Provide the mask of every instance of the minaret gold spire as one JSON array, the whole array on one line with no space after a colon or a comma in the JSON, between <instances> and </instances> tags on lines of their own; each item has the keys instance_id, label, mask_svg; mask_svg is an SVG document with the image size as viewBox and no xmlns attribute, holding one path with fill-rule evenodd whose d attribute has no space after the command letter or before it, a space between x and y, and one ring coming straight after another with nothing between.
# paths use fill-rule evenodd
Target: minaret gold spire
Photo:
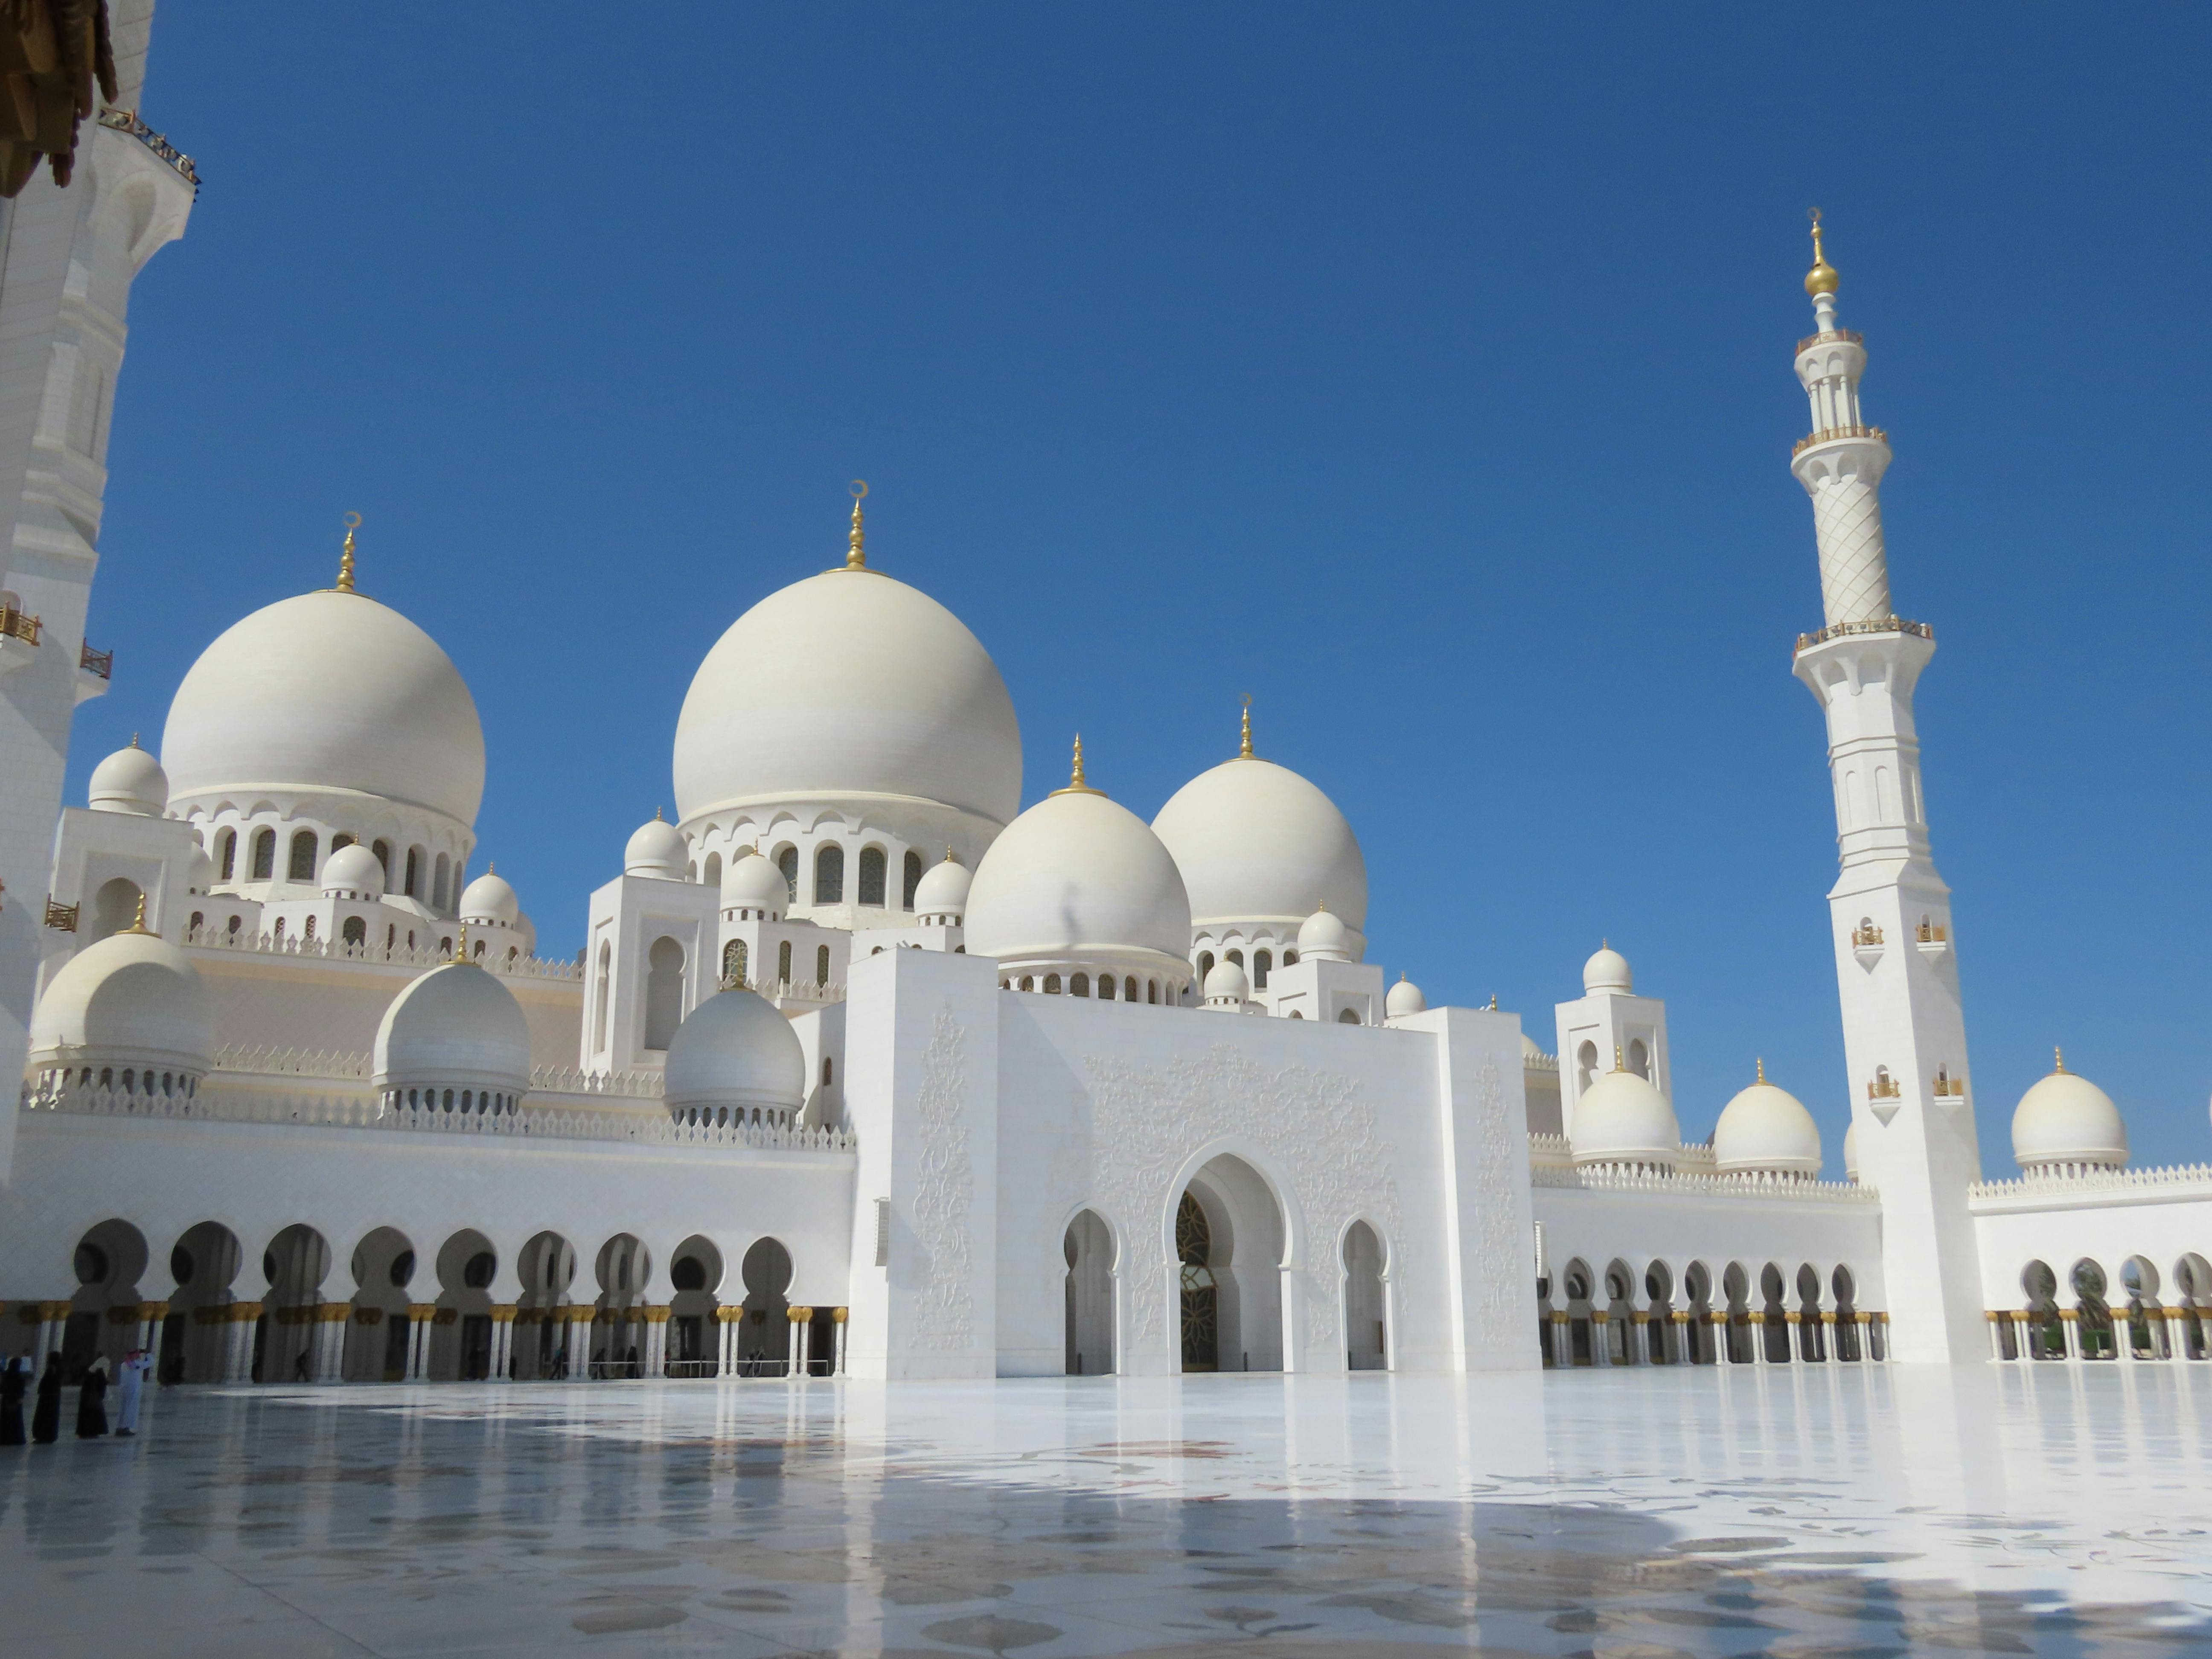
<instances>
[{"instance_id":1,"label":"minaret gold spire","mask_svg":"<svg viewBox=\"0 0 2212 1659\"><path fill-rule=\"evenodd\" d=\"M854 479L850 487L854 503L848 537L848 553L844 568L850 570L866 570L864 544L864 519L861 503L868 493L869 487L865 480Z\"/></svg>"},{"instance_id":2,"label":"minaret gold spire","mask_svg":"<svg viewBox=\"0 0 2212 1659\"><path fill-rule=\"evenodd\" d=\"M1240 753L1240 758L1255 758L1253 744L1249 708L1252 699L1249 694L1245 694L1243 698L1243 707Z\"/></svg>"},{"instance_id":3,"label":"minaret gold spire","mask_svg":"<svg viewBox=\"0 0 2212 1659\"><path fill-rule=\"evenodd\" d=\"M344 514L345 534L343 544L338 574L334 592L355 593L356 569L355 532L362 522L362 515L356 511Z\"/></svg>"},{"instance_id":4,"label":"minaret gold spire","mask_svg":"<svg viewBox=\"0 0 2212 1659\"><path fill-rule=\"evenodd\" d=\"M149 934L151 931L146 925L146 902L143 891L137 897L134 923L126 932L139 934Z\"/></svg>"},{"instance_id":5,"label":"minaret gold spire","mask_svg":"<svg viewBox=\"0 0 2212 1659\"><path fill-rule=\"evenodd\" d=\"M1088 786L1085 780L1082 739L1079 732L1074 738L1070 784L1064 788L1050 792L1054 796L1073 793L1102 793Z\"/></svg>"},{"instance_id":6,"label":"minaret gold spire","mask_svg":"<svg viewBox=\"0 0 2212 1659\"><path fill-rule=\"evenodd\" d=\"M1816 207L1810 210L1811 235L1814 246L1814 260L1804 280L1804 287L1808 297L1836 294L1839 286L1839 274L1826 261L1823 247L1820 210Z\"/></svg>"}]
</instances>

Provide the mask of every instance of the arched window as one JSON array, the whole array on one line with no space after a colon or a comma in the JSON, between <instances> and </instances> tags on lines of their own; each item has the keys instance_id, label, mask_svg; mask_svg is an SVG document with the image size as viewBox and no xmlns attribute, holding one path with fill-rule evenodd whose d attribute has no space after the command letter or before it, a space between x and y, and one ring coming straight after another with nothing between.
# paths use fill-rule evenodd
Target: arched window
<instances>
[{"instance_id":1,"label":"arched window","mask_svg":"<svg viewBox=\"0 0 2212 1659\"><path fill-rule=\"evenodd\" d=\"M204 914L200 912L193 912L188 925L188 934L197 936L204 923Z\"/></svg>"},{"instance_id":2,"label":"arched window","mask_svg":"<svg viewBox=\"0 0 2212 1659\"><path fill-rule=\"evenodd\" d=\"M256 832L252 845L251 879L267 880L273 878L276 833L271 828L264 828Z\"/></svg>"},{"instance_id":3,"label":"arched window","mask_svg":"<svg viewBox=\"0 0 2212 1659\"><path fill-rule=\"evenodd\" d=\"M721 882L723 862L720 853L713 853L708 854L704 863L702 873L702 884L719 890Z\"/></svg>"},{"instance_id":4,"label":"arched window","mask_svg":"<svg viewBox=\"0 0 2212 1659\"><path fill-rule=\"evenodd\" d=\"M449 861L448 856L441 852L437 855L434 867L431 904L434 909L443 911L447 906Z\"/></svg>"},{"instance_id":5,"label":"arched window","mask_svg":"<svg viewBox=\"0 0 2212 1659\"><path fill-rule=\"evenodd\" d=\"M1098 980L1098 995L1101 1000L1114 1000L1115 990L1115 981L1111 975L1101 975Z\"/></svg>"},{"instance_id":6,"label":"arched window","mask_svg":"<svg viewBox=\"0 0 2212 1659\"><path fill-rule=\"evenodd\" d=\"M448 957L452 955L453 941L450 935L440 938L439 951L441 957Z\"/></svg>"},{"instance_id":7,"label":"arched window","mask_svg":"<svg viewBox=\"0 0 2212 1659\"><path fill-rule=\"evenodd\" d=\"M228 937L234 939L239 936L242 929L242 916L234 915L229 918L226 930Z\"/></svg>"},{"instance_id":8,"label":"arched window","mask_svg":"<svg viewBox=\"0 0 2212 1659\"><path fill-rule=\"evenodd\" d=\"M295 833L289 846L288 879L294 882L312 882L315 878L318 846L318 838L313 831L302 830Z\"/></svg>"},{"instance_id":9,"label":"arched window","mask_svg":"<svg viewBox=\"0 0 2212 1659\"><path fill-rule=\"evenodd\" d=\"M593 1047L595 1052L604 1052L607 1046L608 1006L611 985L611 945L603 942L599 958L595 992L595 1007Z\"/></svg>"},{"instance_id":10,"label":"arched window","mask_svg":"<svg viewBox=\"0 0 2212 1659\"><path fill-rule=\"evenodd\" d=\"M237 834L234 830L225 831L218 840L219 859L219 878L228 881L234 878L236 864L237 845Z\"/></svg>"},{"instance_id":11,"label":"arched window","mask_svg":"<svg viewBox=\"0 0 2212 1659\"><path fill-rule=\"evenodd\" d=\"M274 939L280 940L284 937L286 930L286 919L279 915L275 921L271 929L271 936Z\"/></svg>"},{"instance_id":12,"label":"arched window","mask_svg":"<svg viewBox=\"0 0 2212 1659\"><path fill-rule=\"evenodd\" d=\"M1055 973L1045 976L1043 988L1046 994L1059 994L1061 990L1060 976Z\"/></svg>"},{"instance_id":13,"label":"arched window","mask_svg":"<svg viewBox=\"0 0 2212 1659\"><path fill-rule=\"evenodd\" d=\"M1127 976L1124 981L1124 1000L1133 1003L1138 1000L1139 992L1138 983L1133 976Z\"/></svg>"},{"instance_id":14,"label":"arched window","mask_svg":"<svg viewBox=\"0 0 2212 1659\"><path fill-rule=\"evenodd\" d=\"M392 951L396 944L396 924L389 924L387 927L387 937L385 949L388 954Z\"/></svg>"},{"instance_id":15,"label":"arched window","mask_svg":"<svg viewBox=\"0 0 2212 1659\"><path fill-rule=\"evenodd\" d=\"M842 847L832 842L818 848L815 860L812 903L818 906L843 902L844 854Z\"/></svg>"},{"instance_id":16,"label":"arched window","mask_svg":"<svg viewBox=\"0 0 2212 1659\"><path fill-rule=\"evenodd\" d=\"M1629 1071L1649 1080L1650 1077L1650 1049L1642 1039L1634 1039L1629 1045L1627 1055L1627 1066Z\"/></svg>"},{"instance_id":17,"label":"arched window","mask_svg":"<svg viewBox=\"0 0 2212 1659\"><path fill-rule=\"evenodd\" d=\"M881 848L871 847L862 849L859 858L857 902L861 906L880 908L884 907L887 874L886 854Z\"/></svg>"},{"instance_id":18,"label":"arched window","mask_svg":"<svg viewBox=\"0 0 2212 1659\"><path fill-rule=\"evenodd\" d=\"M1201 984L1209 975L1215 964L1215 959L1212 951L1202 951L1198 959L1198 975Z\"/></svg>"},{"instance_id":19,"label":"arched window","mask_svg":"<svg viewBox=\"0 0 2212 1659\"><path fill-rule=\"evenodd\" d=\"M909 850L903 857L902 908L908 912L915 910L916 891L922 872L922 860L919 853Z\"/></svg>"},{"instance_id":20,"label":"arched window","mask_svg":"<svg viewBox=\"0 0 2212 1659\"><path fill-rule=\"evenodd\" d=\"M1285 949L1282 957L1282 965L1286 967L1295 964L1298 959L1296 949Z\"/></svg>"},{"instance_id":21,"label":"arched window","mask_svg":"<svg viewBox=\"0 0 2212 1659\"><path fill-rule=\"evenodd\" d=\"M305 938L312 939L317 936L317 918L310 915L305 921L302 932Z\"/></svg>"},{"instance_id":22,"label":"arched window","mask_svg":"<svg viewBox=\"0 0 2212 1659\"><path fill-rule=\"evenodd\" d=\"M1272 964L1271 951L1262 948L1255 952L1253 959L1253 985L1255 989L1266 989Z\"/></svg>"},{"instance_id":23,"label":"arched window","mask_svg":"<svg viewBox=\"0 0 2212 1659\"><path fill-rule=\"evenodd\" d=\"M684 951L675 939L665 936L655 940L649 950L645 1003L645 1027L643 1046L649 1050L665 1050L682 1020Z\"/></svg>"},{"instance_id":24,"label":"arched window","mask_svg":"<svg viewBox=\"0 0 2212 1659\"><path fill-rule=\"evenodd\" d=\"M1236 964L1242 969L1245 965L1244 953L1240 950L1232 948L1225 953L1226 960Z\"/></svg>"},{"instance_id":25,"label":"arched window","mask_svg":"<svg viewBox=\"0 0 2212 1659\"><path fill-rule=\"evenodd\" d=\"M343 922L342 932L343 942L349 946L366 946L366 924L364 919L352 916Z\"/></svg>"},{"instance_id":26,"label":"arched window","mask_svg":"<svg viewBox=\"0 0 2212 1659\"><path fill-rule=\"evenodd\" d=\"M1021 978L1019 988L1022 992L1033 992L1035 988L1035 981L1033 976L1025 975Z\"/></svg>"},{"instance_id":27,"label":"arched window","mask_svg":"<svg viewBox=\"0 0 2212 1659\"><path fill-rule=\"evenodd\" d=\"M830 953L829 945L823 945L817 947L816 957L816 983L818 987L826 986L829 981L830 964Z\"/></svg>"},{"instance_id":28,"label":"arched window","mask_svg":"<svg viewBox=\"0 0 2212 1659\"><path fill-rule=\"evenodd\" d=\"M787 846L776 854L776 865L786 881L787 902L796 904L798 896L799 853L795 847Z\"/></svg>"},{"instance_id":29,"label":"arched window","mask_svg":"<svg viewBox=\"0 0 2212 1659\"><path fill-rule=\"evenodd\" d=\"M404 865L404 878L403 890L407 896L420 898L420 868L422 858L422 849L417 846L408 849Z\"/></svg>"},{"instance_id":30,"label":"arched window","mask_svg":"<svg viewBox=\"0 0 2212 1659\"><path fill-rule=\"evenodd\" d=\"M342 832L333 836L331 850L334 853L348 846L355 844L356 838L349 834Z\"/></svg>"},{"instance_id":31,"label":"arched window","mask_svg":"<svg viewBox=\"0 0 2212 1659\"><path fill-rule=\"evenodd\" d=\"M1148 1005L1156 1005L1159 1002L1158 989L1158 982L1155 981L1147 981L1146 1000Z\"/></svg>"},{"instance_id":32,"label":"arched window","mask_svg":"<svg viewBox=\"0 0 2212 1659\"><path fill-rule=\"evenodd\" d=\"M741 987L745 983L747 975L747 945L744 939L731 939L724 947L722 963L722 975L725 981Z\"/></svg>"},{"instance_id":33,"label":"arched window","mask_svg":"<svg viewBox=\"0 0 2212 1659\"><path fill-rule=\"evenodd\" d=\"M472 955L474 958L481 959L484 954L487 942L482 939L478 939L473 942Z\"/></svg>"},{"instance_id":34,"label":"arched window","mask_svg":"<svg viewBox=\"0 0 2212 1659\"><path fill-rule=\"evenodd\" d=\"M1090 981L1087 974L1078 972L1072 976L1070 983L1070 994L1079 997L1088 997L1090 993Z\"/></svg>"},{"instance_id":35,"label":"arched window","mask_svg":"<svg viewBox=\"0 0 2212 1659\"><path fill-rule=\"evenodd\" d=\"M778 957L778 982L787 986L791 982L793 961L793 947L788 940L779 945Z\"/></svg>"},{"instance_id":36,"label":"arched window","mask_svg":"<svg viewBox=\"0 0 2212 1659\"><path fill-rule=\"evenodd\" d=\"M389 842L383 840L378 840L373 845L371 849L379 862L387 889L391 884L392 849Z\"/></svg>"},{"instance_id":37,"label":"arched window","mask_svg":"<svg viewBox=\"0 0 2212 1659\"><path fill-rule=\"evenodd\" d=\"M833 1061L831 1057L825 1056L822 1060L821 1072L821 1080L823 1087L831 1086L834 1074Z\"/></svg>"},{"instance_id":38,"label":"arched window","mask_svg":"<svg viewBox=\"0 0 2212 1659\"><path fill-rule=\"evenodd\" d=\"M1341 1011L1337 1018L1338 1023L1353 1024L1357 1025L1362 1023L1359 1015L1353 1008L1346 1007Z\"/></svg>"}]
</instances>

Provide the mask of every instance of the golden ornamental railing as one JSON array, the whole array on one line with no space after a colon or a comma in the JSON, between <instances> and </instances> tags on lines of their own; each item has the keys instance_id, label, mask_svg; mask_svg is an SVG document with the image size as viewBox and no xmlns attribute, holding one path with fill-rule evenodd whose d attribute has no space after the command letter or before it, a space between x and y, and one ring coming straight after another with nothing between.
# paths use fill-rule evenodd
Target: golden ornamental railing
<instances>
[{"instance_id":1,"label":"golden ornamental railing","mask_svg":"<svg viewBox=\"0 0 2212 1659\"><path fill-rule=\"evenodd\" d=\"M1802 339L1797 343L1796 351L1800 354L1814 346L1833 343L1846 343L1856 345L1863 345L1863 336L1854 331L1838 329L1821 331Z\"/></svg>"},{"instance_id":2,"label":"golden ornamental railing","mask_svg":"<svg viewBox=\"0 0 2212 1659\"><path fill-rule=\"evenodd\" d=\"M1887 434L1885 428L1862 423L1852 423L1818 430L1800 440L1793 446L1792 453L1793 458L1808 448L1821 443L1847 438L1867 438L1887 443Z\"/></svg>"},{"instance_id":3,"label":"golden ornamental railing","mask_svg":"<svg viewBox=\"0 0 2212 1659\"><path fill-rule=\"evenodd\" d=\"M100 112L98 125L134 137L193 186L196 196L200 184L193 160L173 146L164 136L152 129L132 111L112 107Z\"/></svg>"},{"instance_id":4,"label":"golden ornamental railing","mask_svg":"<svg viewBox=\"0 0 2212 1659\"><path fill-rule=\"evenodd\" d=\"M75 905L64 906L49 898L46 906L44 925L49 928L69 933L76 931L79 916L79 907Z\"/></svg>"},{"instance_id":5,"label":"golden ornamental railing","mask_svg":"<svg viewBox=\"0 0 2212 1659\"><path fill-rule=\"evenodd\" d=\"M1946 927L1941 924L1932 924L1924 921L1918 925L1916 933L1916 941L1923 944L1948 942L1948 932Z\"/></svg>"},{"instance_id":6,"label":"golden ornamental railing","mask_svg":"<svg viewBox=\"0 0 2212 1659\"><path fill-rule=\"evenodd\" d=\"M13 636L36 647L40 641L41 622L40 618L13 608L0 608L0 636Z\"/></svg>"},{"instance_id":7,"label":"golden ornamental railing","mask_svg":"<svg viewBox=\"0 0 2212 1659\"><path fill-rule=\"evenodd\" d=\"M1936 1097L1964 1099L1966 1087L1962 1080L1949 1079L1947 1066L1941 1066L1931 1084L1932 1092Z\"/></svg>"},{"instance_id":8,"label":"golden ornamental railing","mask_svg":"<svg viewBox=\"0 0 2212 1659\"><path fill-rule=\"evenodd\" d=\"M1851 935L1851 942L1854 947L1881 945L1884 941L1883 931L1878 927L1869 924L1854 929Z\"/></svg>"},{"instance_id":9,"label":"golden ornamental railing","mask_svg":"<svg viewBox=\"0 0 2212 1659\"><path fill-rule=\"evenodd\" d=\"M1897 1083L1887 1072L1886 1068L1878 1068L1876 1077L1867 1085L1869 1098L1874 1100L1901 1098L1901 1091Z\"/></svg>"},{"instance_id":10,"label":"golden ornamental railing","mask_svg":"<svg viewBox=\"0 0 2212 1659\"><path fill-rule=\"evenodd\" d=\"M81 645L80 667L103 680L112 679L114 653L95 651L86 642Z\"/></svg>"},{"instance_id":11,"label":"golden ornamental railing","mask_svg":"<svg viewBox=\"0 0 2212 1659\"><path fill-rule=\"evenodd\" d=\"M1893 614L1881 618L1832 624L1813 633L1802 633L1797 636L1796 649L1800 652L1819 644L1841 637L1898 633L1911 635L1933 642L1934 635L1931 625L1904 619Z\"/></svg>"}]
</instances>

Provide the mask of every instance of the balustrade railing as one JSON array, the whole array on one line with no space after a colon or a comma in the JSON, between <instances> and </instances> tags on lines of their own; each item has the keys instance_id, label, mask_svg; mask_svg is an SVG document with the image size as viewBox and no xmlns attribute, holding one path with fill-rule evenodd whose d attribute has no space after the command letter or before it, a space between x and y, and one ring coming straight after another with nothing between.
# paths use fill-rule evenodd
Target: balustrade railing
<instances>
[{"instance_id":1,"label":"balustrade railing","mask_svg":"<svg viewBox=\"0 0 2212 1659\"><path fill-rule=\"evenodd\" d=\"M164 136L148 126L133 111L112 107L100 112L98 125L136 137L193 187L196 196L200 184L193 159L177 149Z\"/></svg>"},{"instance_id":2,"label":"balustrade railing","mask_svg":"<svg viewBox=\"0 0 2212 1659\"><path fill-rule=\"evenodd\" d=\"M80 658L80 668L103 680L112 680L114 653L94 651L87 641L81 643Z\"/></svg>"},{"instance_id":3,"label":"balustrade railing","mask_svg":"<svg viewBox=\"0 0 2212 1659\"><path fill-rule=\"evenodd\" d=\"M1887 431L1881 427L1856 422L1815 430L1793 445L1792 458L1816 445L1844 439L1869 439L1887 443Z\"/></svg>"},{"instance_id":4,"label":"balustrade railing","mask_svg":"<svg viewBox=\"0 0 2212 1659\"><path fill-rule=\"evenodd\" d=\"M1812 336L1802 338L1796 343L1796 351L1801 353L1814 346L1833 343L1863 343L1863 336L1854 331L1838 329L1820 331Z\"/></svg>"},{"instance_id":5,"label":"balustrade railing","mask_svg":"<svg viewBox=\"0 0 2212 1659\"><path fill-rule=\"evenodd\" d=\"M450 948L441 950L435 940L418 947L370 942L349 943L341 939L240 932L233 933L217 926L206 926L187 932L185 945L196 948L429 969L451 960ZM521 978L581 981L584 970L578 962L532 957L507 958L489 950L471 960L489 972ZM453 936L459 937L460 924L448 923Z\"/></svg>"},{"instance_id":6,"label":"balustrade railing","mask_svg":"<svg viewBox=\"0 0 2212 1659\"><path fill-rule=\"evenodd\" d=\"M34 647L40 643L41 619L12 607L0 607L0 636L17 638Z\"/></svg>"},{"instance_id":7,"label":"balustrade railing","mask_svg":"<svg viewBox=\"0 0 2212 1659\"><path fill-rule=\"evenodd\" d=\"M1850 636L1903 634L1933 641L1934 635L1931 625L1903 619L1893 614L1883 618L1832 624L1813 633L1801 633L1797 637L1796 649L1800 652L1831 640Z\"/></svg>"}]
</instances>

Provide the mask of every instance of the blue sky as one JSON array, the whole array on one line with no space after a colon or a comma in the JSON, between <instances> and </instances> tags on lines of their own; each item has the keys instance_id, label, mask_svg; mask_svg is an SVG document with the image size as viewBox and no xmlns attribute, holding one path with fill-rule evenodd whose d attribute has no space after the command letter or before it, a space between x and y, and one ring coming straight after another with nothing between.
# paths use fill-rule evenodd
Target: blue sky
<instances>
[{"instance_id":1,"label":"blue sky","mask_svg":"<svg viewBox=\"0 0 2212 1659\"><path fill-rule=\"evenodd\" d=\"M1807 412L1792 374L1809 204L1826 210L1845 322L1869 338L1866 406L1898 448L1885 493L1895 593L1941 642L1918 699L1935 848L1954 898L1985 1166L2009 1171L2009 1109L2058 1043L2122 1103L2142 1162L2212 1156L2207 957L2206 335L2198 322L2212 252L2212 19L2202 9L2010 7L677 6L625 45L599 8L184 6L159 12L144 114L202 166L192 227L137 284L90 635L118 653L114 690L80 715L71 786L136 729L155 734L191 658L236 617L330 579L342 513L362 512L362 586L426 626L460 665L483 710L491 758L480 847L517 884L550 951L570 951L630 829L670 799L669 738L690 672L722 629L763 594L835 561L852 477L869 478L872 559L952 606L996 656L1021 714L1034 799L1083 730L1094 781L1148 817L1188 776L1233 752L1238 696L1251 692L1261 751L1314 777L1352 817L1372 872L1371 954L1444 1001L1502 1000L1541 1038L1602 935L1669 1004L1679 1111L1698 1137L1759 1056L1820 1116L1836 1172L1846 1097L1824 899L1835 855L1819 710L1788 672L1793 635L1821 620L1809 510L1786 465Z\"/></svg>"}]
</instances>

